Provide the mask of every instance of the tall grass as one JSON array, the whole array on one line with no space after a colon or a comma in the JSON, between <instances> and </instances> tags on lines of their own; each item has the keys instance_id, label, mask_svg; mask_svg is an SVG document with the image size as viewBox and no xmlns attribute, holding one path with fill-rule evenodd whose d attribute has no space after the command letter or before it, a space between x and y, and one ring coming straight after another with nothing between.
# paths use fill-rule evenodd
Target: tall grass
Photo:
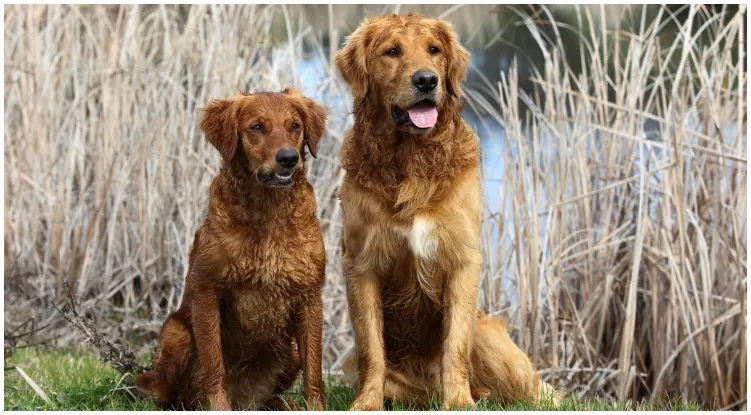
<instances>
[{"instance_id":1,"label":"tall grass","mask_svg":"<svg viewBox=\"0 0 751 415\"><path fill-rule=\"evenodd\" d=\"M507 267L518 283L521 341L531 354L546 362L546 371L578 392L604 394L616 398L647 395L658 399L670 391L723 407L745 399L745 311L747 235L746 102L744 14L733 15L725 25L720 15L708 18L698 29L693 19L680 24L680 34L670 41L660 41L661 27L672 22L669 12L661 10L652 22L633 16L639 24L630 34L600 30L587 12L581 14L593 32L582 40L582 74L571 73L563 60L567 51L554 39L547 41L534 24L528 27L547 53L545 66L532 79L538 85L531 94L517 90L518 74L513 71L497 87L498 112L488 108L506 128L509 145L506 178L500 189L514 208L507 215L515 229L498 232L511 241L512 260L495 268L499 271ZM699 48L695 39L707 35L713 43ZM520 101L532 110L520 123ZM702 9L691 7L691 18Z\"/></svg>"},{"instance_id":2,"label":"tall grass","mask_svg":"<svg viewBox=\"0 0 751 415\"><path fill-rule=\"evenodd\" d=\"M657 400L672 394L721 408L745 406L746 384L747 161L745 11L708 14L700 5L688 7L689 19L679 22L667 7L648 17L628 8L617 9L636 24L625 29L613 24L600 7L574 9L577 28L557 21L548 8L512 9L546 58L543 66L534 69L531 91L518 87L529 77L512 66L499 83L465 91L470 108L493 118L504 128L505 164L501 182L484 190L502 195L501 211L484 213L482 309L508 318L517 341L533 357L544 377L576 394L615 399L648 397ZM342 357L353 347L340 264L341 215L335 193L342 175L338 159L343 134L351 125L349 91L332 69L319 32L286 6L5 6L5 323L35 317L43 323L57 319L50 305L68 279L101 327L140 346L154 338L165 315L179 305L192 236L205 214L208 186L219 165L219 157L196 128L200 107L209 99L242 90L278 89L298 83L297 65L304 41L328 63L325 80L315 92L330 113L327 136L311 169L327 251L327 282L324 293L326 362L333 374L339 371ZM353 28L340 25L334 6L326 10L328 33L340 37ZM572 57L561 40L565 31L578 34L580 56ZM276 19L284 21L284 42L275 46L272 34ZM666 36L667 25L679 29ZM582 71L571 69L577 59Z\"/></svg>"}]
</instances>

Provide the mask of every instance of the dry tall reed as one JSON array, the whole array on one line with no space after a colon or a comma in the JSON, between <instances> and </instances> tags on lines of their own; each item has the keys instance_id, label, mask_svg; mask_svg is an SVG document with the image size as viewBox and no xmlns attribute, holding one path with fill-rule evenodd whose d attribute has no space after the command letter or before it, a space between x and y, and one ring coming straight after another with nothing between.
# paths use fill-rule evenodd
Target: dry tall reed
<instances>
[{"instance_id":1,"label":"dry tall reed","mask_svg":"<svg viewBox=\"0 0 751 415\"><path fill-rule=\"evenodd\" d=\"M678 22L670 11L661 7L656 18L629 14L636 23L630 31L607 25L603 7L577 8L581 56L569 57L560 34L573 28L555 21L549 9L513 9L545 55L545 64L533 75L534 90L526 93L518 87L524 76L512 66L498 85L488 82L484 90L466 90L469 107L496 120L504 129L505 160L501 183L483 190L502 195L501 211L484 213L485 266L480 307L508 318L516 339L533 357L545 377L577 394L616 399L643 397L662 400L669 392L719 408L744 406L746 397L747 143L746 130L745 6L736 14L707 14L702 6L690 6L688 20ZM326 360L333 374L339 371L342 356L353 348L340 265L340 213L335 193L342 174L337 158L343 134L351 124L349 91L333 72L317 32L305 24L304 16L284 6L5 6L5 321L22 321L32 315L44 324L56 318L51 303L65 280L74 286L84 309L112 336L129 337L134 346L153 338L163 317L179 304L192 234L203 218L208 187L220 160L196 128L200 108L207 100L242 90L277 89L296 83L305 40L328 65L317 94L331 112L327 136L309 174L317 195L328 256L325 313ZM276 47L271 41L272 20L283 19L286 41ZM327 9L329 31L335 38L352 29L333 21L335 6ZM581 60L581 73L569 68L572 58ZM680 29L666 39L666 24Z\"/></svg>"}]
</instances>

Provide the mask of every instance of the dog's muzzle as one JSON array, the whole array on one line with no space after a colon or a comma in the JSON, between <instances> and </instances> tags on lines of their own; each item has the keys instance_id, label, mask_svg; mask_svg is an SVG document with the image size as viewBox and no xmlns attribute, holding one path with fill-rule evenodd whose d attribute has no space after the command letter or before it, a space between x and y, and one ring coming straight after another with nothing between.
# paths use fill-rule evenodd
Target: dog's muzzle
<instances>
[{"instance_id":1,"label":"dog's muzzle","mask_svg":"<svg viewBox=\"0 0 751 415\"><path fill-rule=\"evenodd\" d=\"M259 172L257 176L258 178L264 186L274 188L283 188L291 186L294 182L294 178L293 178L295 171L294 169L280 169L268 174L263 174Z\"/></svg>"}]
</instances>

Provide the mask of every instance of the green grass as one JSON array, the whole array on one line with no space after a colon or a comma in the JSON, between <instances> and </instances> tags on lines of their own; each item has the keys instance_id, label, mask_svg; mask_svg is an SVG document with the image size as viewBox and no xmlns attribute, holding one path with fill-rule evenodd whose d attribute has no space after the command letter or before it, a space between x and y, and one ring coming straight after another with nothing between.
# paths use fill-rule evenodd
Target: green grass
<instances>
[{"instance_id":1,"label":"green grass","mask_svg":"<svg viewBox=\"0 0 751 415\"><path fill-rule=\"evenodd\" d=\"M150 400L141 396L132 397L123 387L124 380L122 376L109 366L101 364L94 355L61 351L48 351L20 350L6 362L6 367L19 366L30 376L49 397L51 403L45 403L21 377L15 369L5 371L5 410L152 410L157 409ZM636 404L629 401L614 404L590 400L579 400L571 397L566 399L558 409L569 411L596 410L695 410L699 408L694 405L668 405L654 406L643 404ZM337 385L331 380L327 389L327 408L331 410L347 410L354 397L354 391L350 388ZM477 403L476 410L550 410L554 409L550 404L534 405L525 403L503 406L491 400L484 400ZM396 403L389 409L400 410L409 410L418 409L408 404ZM302 403L300 393L290 392L286 398ZM439 409L438 401L431 403L431 409Z\"/></svg>"},{"instance_id":2,"label":"green grass","mask_svg":"<svg viewBox=\"0 0 751 415\"><path fill-rule=\"evenodd\" d=\"M142 398L134 400L119 387L122 376L112 368L101 364L94 355L57 351L37 351L25 349L21 350L5 362L5 366L19 366L30 376L49 397L51 403L45 403L22 378L16 370L5 370L4 376L5 410L152 410L157 408L147 399Z\"/></svg>"}]
</instances>

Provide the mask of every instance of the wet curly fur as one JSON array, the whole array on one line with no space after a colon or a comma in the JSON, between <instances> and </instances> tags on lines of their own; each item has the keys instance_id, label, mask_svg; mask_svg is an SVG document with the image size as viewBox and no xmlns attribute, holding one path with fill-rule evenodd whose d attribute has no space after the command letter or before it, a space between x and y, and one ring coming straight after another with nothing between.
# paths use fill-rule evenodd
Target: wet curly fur
<instances>
[{"instance_id":1,"label":"wet curly fur","mask_svg":"<svg viewBox=\"0 0 751 415\"><path fill-rule=\"evenodd\" d=\"M254 409L263 405L281 408L287 406L277 396L291 387L302 368L307 407L321 409L325 403L321 367L322 304L321 297L325 268L325 254L312 186L306 181L303 161L295 166L288 181L279 182L273 174L279 168L274 156L280 148L295 149L303 156L305 143L313 156L324 130L325 112L321 107L291 88L280 93L261 93L213 101L204 108L201 128L223 157L222 168L211 184L208 214L203 225L195 234L181 307L167 319L162 328L158 352L153 361L154 370L139 376L136 383L162 408Z\"/></svg>"},{"instance_id":2,"label":"wet curly fur","mask_svg":"<svg viewBox=\"0 0 751 415\"><path fill-rule=\"evenodd\" d=\"M343 266L346 278L348 302L356 339L356 352L345 363L345 371L358 388L353 409L382 409L385 398L426 403L430 396L439 396L445 408L458 408L473 405L475 400L493 394L505 400L539 401L541 395L553 392L549 385L541 381L528 357L511 341L503 322L475 311L482 260L480 249L480 175L478 138L461 118L460 84L465 79L469 55L446 22L410 15L389 15L365 20L355 31L335 57L336 65L353 92L355 125L346 136L342 150L342 164L346 173L340 191L343 220ZM406 108L417 99L411 75L420 70L430 70L440 78L434 93L438 116L436 124L425 132L401 127L391 120L392 107ZM401 54L387 51L397 47Z\"/></svg>"}]
</instances>

